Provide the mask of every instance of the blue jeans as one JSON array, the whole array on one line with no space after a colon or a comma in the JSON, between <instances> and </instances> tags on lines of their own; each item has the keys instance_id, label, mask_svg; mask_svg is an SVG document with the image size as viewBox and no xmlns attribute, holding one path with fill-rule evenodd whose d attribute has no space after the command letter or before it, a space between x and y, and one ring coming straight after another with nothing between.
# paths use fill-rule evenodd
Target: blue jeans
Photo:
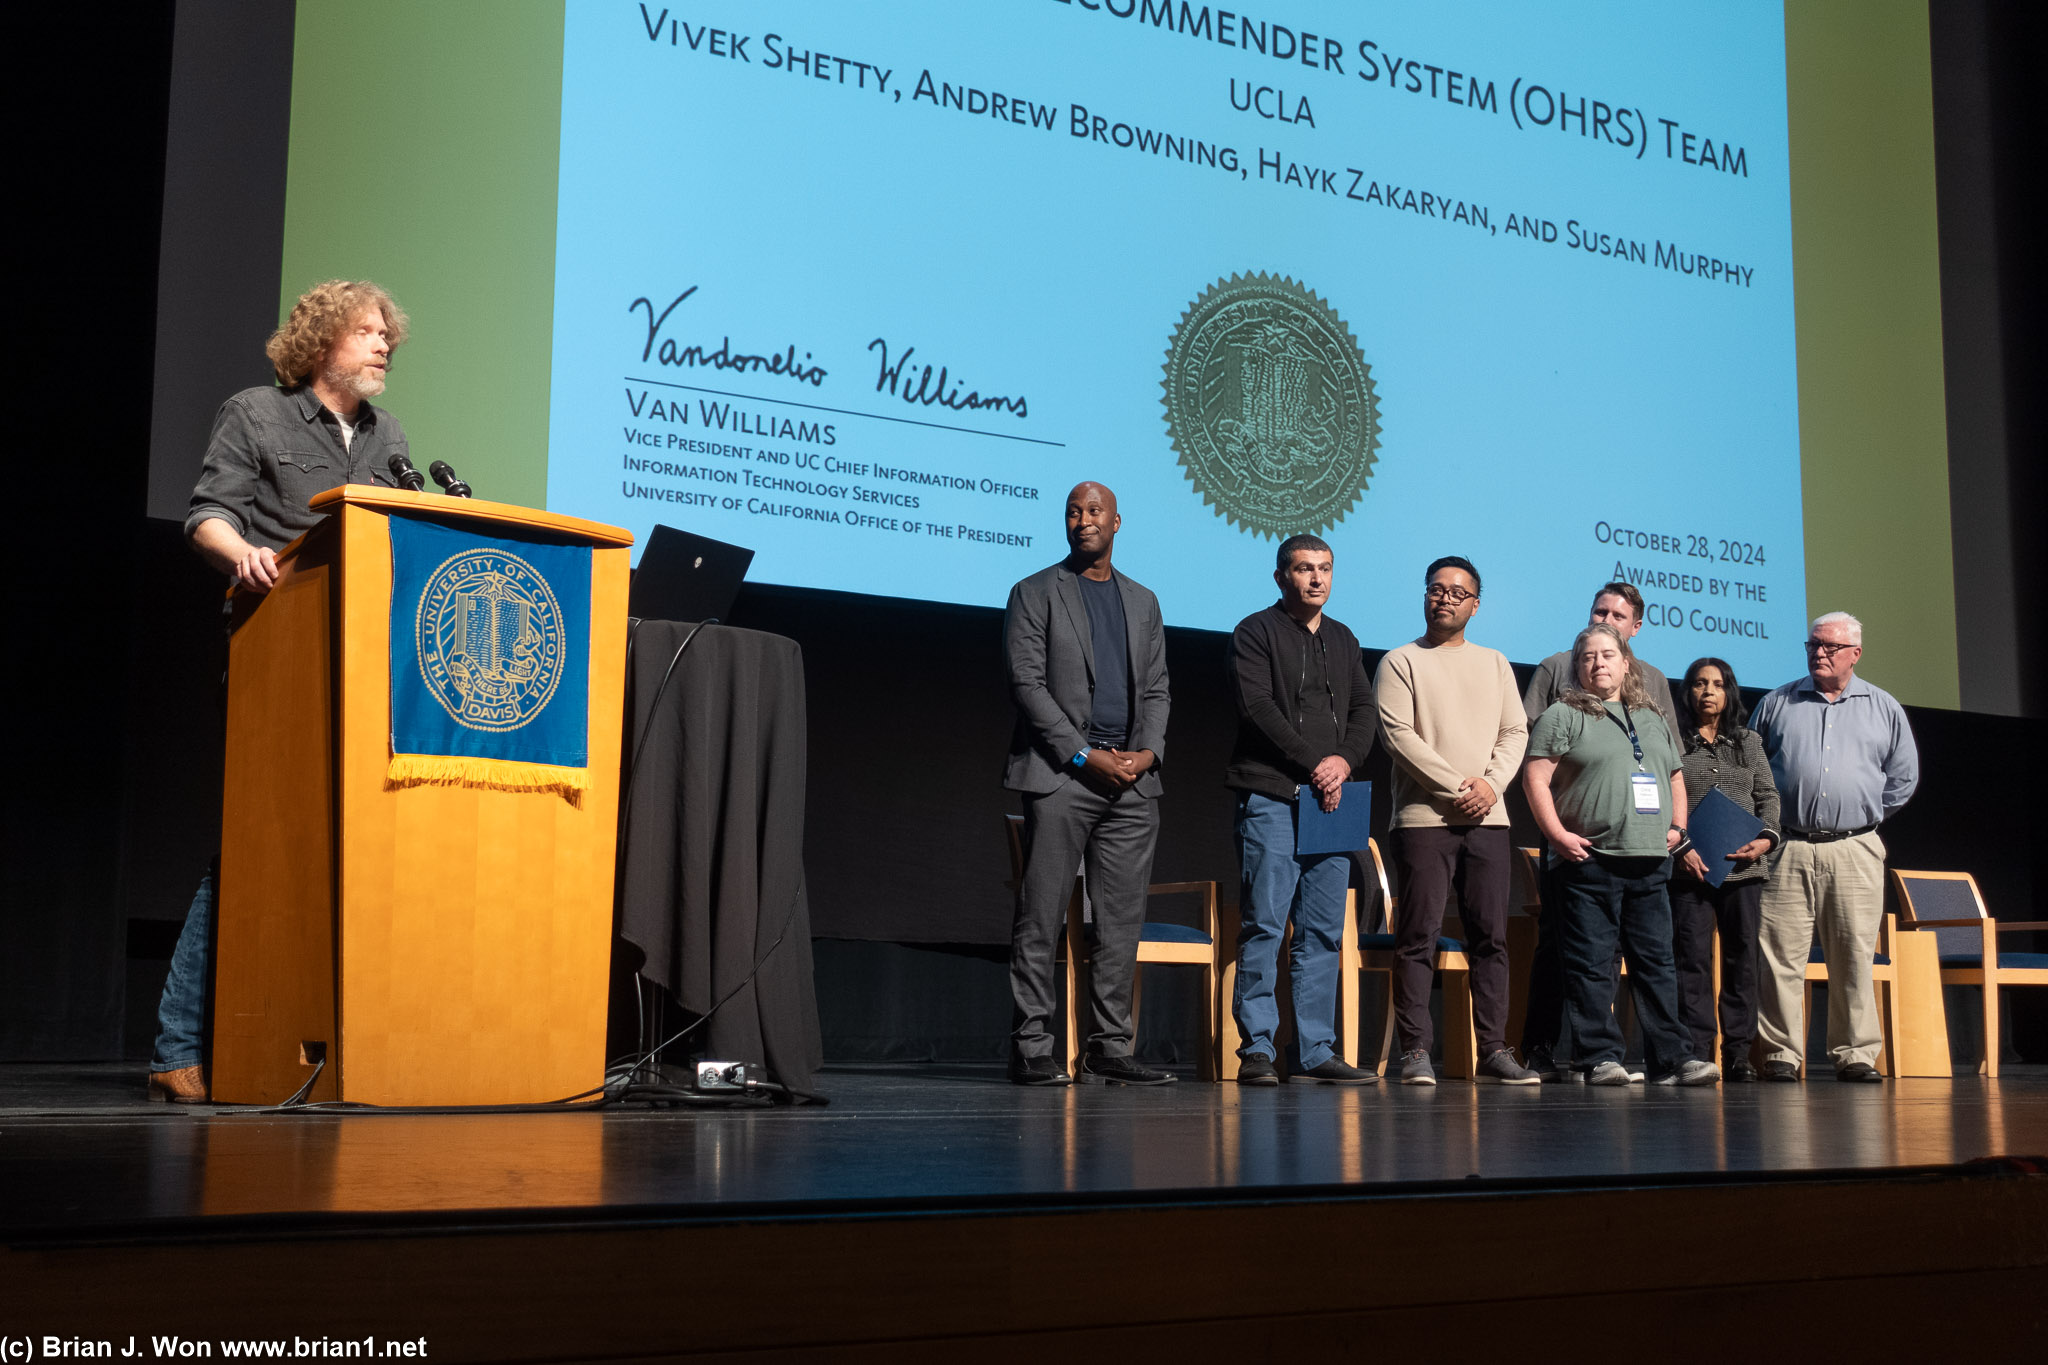
<instances>
[{"instance_id":1,"label":"blue jeans","mask_svg":"<svg viewBox=\"0 0 2048 1365\"><path fill-rule=\"evenodd\" d=\"M1238 796L1236 828L1242 874L1236 980L1232 1008L1241 1036L1240 1057L1259 1052L1274 1058L1278 1013L1275 997L1279 945L1290 918L1295 928L1291 954L1291 982L1298 1066L1305 1071L1321 1064L1334 1053L1336 999L1341 967L1340 953L1350 861L1344 853L1296 857L1294 809L1290 803L1248 791Z\"/></svg>"},{"instance_id":2,"label":"blue jeans","mask_svg":"<svg viewBox=\"0 0 2048 1365\"><path fill-rule=\"evenodd\" d=\"M216 876L210 869L195 892L175 950L159 1006L159 1031L150 1068L151 1072L166 1072L200 1064L204 1061L206 1016L212 981L213 940L212 931L216 893Z\"/></svg>"}]
</instances>

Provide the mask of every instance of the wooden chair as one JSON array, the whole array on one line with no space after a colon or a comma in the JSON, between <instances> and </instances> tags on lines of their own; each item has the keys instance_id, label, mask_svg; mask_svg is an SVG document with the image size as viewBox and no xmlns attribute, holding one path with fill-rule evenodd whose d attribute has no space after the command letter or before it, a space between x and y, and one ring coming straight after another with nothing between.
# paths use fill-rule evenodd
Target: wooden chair
<instances>
[{"instance_id":1,"label":"wooden chair","mask_svg":"<svg viewBox=\"0 0 2048 1365\"><path fill-rule=\"evenodd\" d=\"M1204 967L1202 999L1205 1003L1204 1031L1197 1061L1200 1080L1217 1080L1222 1039L1217 1011L1220 946L1217 887L1214 880L1150 884L1147 896L1192 895L1200 897L1200 925L1190 926L1148 919L1142 926L1132 987L1132 1022L1135 1031L1142 999L1143 966L1151 962ZM1064 1066L1070 1075L1076 1075L1082 1044L1079 1003L1083 995L1089 952L1084 924L1084 880L1077 869L1066 913L1065 947ZM1007 813L1005 824L1012 876L1005 884L1015 893L1021 886L1025 861L1023 816Z\"/></svg>"},{"instance_id":2,"label":"wooden chair","mask_svg":"<svg viewBox=\"0 0 2048 1365\"><path fill-rule=\"evenodd\" d=\"M1340 981L1336 1027L1338 1051L1348 1065L1358 1065L1360 997L1358 973L1362 965L1356 891L1347 889L1345 919L1340 938ZM1237 905L1226 905L1219 910L1219 957L1221 965L1215 1002L1219 1029L1217 1080L1234 1081L1238 1075L1240 1038L1232 1008L1236 973L1235 946L1241 921ZM1283 969L1278 975L1275 993L1283 1030L1291 1016L1288 973L1284 969L1289 957L1293 927L1291 922L1281 940L1278 959Z\"/></svg>"},{"instance_id":3,"label":"wooden chair","mask_svg":"<svg viewBox=\"0 0 2048 1365\"><path fill-rule=\"evenodd\" d=\"M1439 935L1433 967L1441 974L1443 988L1442 1035L1443 1074L1450 1079L1470 1079L1477 1074L1478 1057L1470 988L1470 965L1460 939ZM1388 932L1359 937L1362 969L1386 973L1389 980L1377 1069L1383 1076L1392 1057L1396 1029L1391 981L1395 965L1396 926L1399 922L1398 899L1391 894L1385 863L1375 841L1368 841L1367 851L1385 909Z\"/></svg>"},{"instance_id":4,"label":"wooden chair","mask_svg":"<svg viewBox=\"0 0 2048 1365\"><path fill-rule=\"evenodd\" d=\"M1937 937L1941 984L1973 985L1980 989L1984 1043L1979 1072L1991 1079L1999 1074L2000 986L2048 985L2048 953L2001 953L1997 940L1999 933L2048 930L2048 921L2000 921L1991 917L1971 873L1892 870L1890 874L1899 907L1899 932L1929 932Z\"/></svg>"},{"instance_id":5,"label":"wooden chair","mask_svg":"<svg viewBox=\"0 0 2048 1365\"><path fill-rule=\"evenodd\" d=\"M1894 916L1887 912L1881 918L1871 974L1881 1023L1881 1043L1877 1069L1894 1078L1899 1074L1894 1036L1898 975L1893 959L1892 942ZM1821 944L1816 937L1806 969L1802 1003L1801 1038L1805 1037L1810 1027L1813 984L1829 981L1829 975ZM1759 1038L1754 1053L1761 1058L1763 1045ZM1806 1075L1806 1066L1802 1061L1801 1076Z\"/></svg>"}]
</instances>

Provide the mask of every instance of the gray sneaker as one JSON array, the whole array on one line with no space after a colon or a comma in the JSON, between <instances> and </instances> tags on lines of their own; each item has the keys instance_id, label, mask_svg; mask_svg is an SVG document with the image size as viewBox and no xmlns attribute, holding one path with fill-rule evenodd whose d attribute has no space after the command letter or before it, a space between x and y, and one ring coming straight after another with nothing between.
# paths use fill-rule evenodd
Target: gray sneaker
<instances>
[{"instance_id":1,"label":"gray sneaker","mask_svg":"<svg viewBox=\"0 0 2048 1365\"><path fill-rule=\"evenodd\" d=\"M1619 1063L1611 1061L1602 1061L1595 1065L1587 1078L1587 1084L1599 1086L1627 1086L1632 1083L1630 1073Z\"/></svg>"},{"instance_id":2,"label":"gray sneaker","mask_svg":"<svg viewBox=\"0 0 2048 1365\"><path fill-rule=\"evenodd\" d=\"M1434 1086L1438 1083L1428 1053L1418 1049L1404 1052L1401 1057L1400 1079L1402 1084Z\"/></svg>"},{"instance_id":3,"label":"gray sneaker","mask_svg":"<svg viewBox=\"0 0 2048 1365\"><path fill-rule=\"evenodd\" d=\"M1537 1048L1529 1052L1529 1066L1543 1083L1575 1083L1579 1078L1569 1065L1558 1061L1549 1049Z\"/></svg>"},{"instance_id":4,"label":"gray sneaker","mask_svg":"<svg viewBox=\"0 0 2048 1365\"><path fill-rule=\"evenodd\" d=\"M1713 1085L1721 1080L1721 1068L1709 1062L1695 1059L1686 1061L1677 1071L1659 1076L1654 1083L1658 1085L1698 1086Z\"/></svg>"},{"instance_id":5,"label":"gray sneaker","mask_svg":"<svg viewBox=\"0 0 2048 1365\"><path fill-rule=\"evenodd\" d=\"M1540 1085L1543 1078L1537 1071L1521 1066L1512 1051L1506 1048L1501 1048L1487 1055L1480 1063L1474 1079L1477 1084Z\"/></svg>"}]
</instances>

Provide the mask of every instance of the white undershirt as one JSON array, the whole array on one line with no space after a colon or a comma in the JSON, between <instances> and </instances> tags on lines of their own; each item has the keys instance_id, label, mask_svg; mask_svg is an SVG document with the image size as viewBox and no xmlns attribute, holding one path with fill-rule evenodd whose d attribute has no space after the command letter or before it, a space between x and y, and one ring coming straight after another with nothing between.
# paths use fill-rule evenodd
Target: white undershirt
<instances>
[{"instance_id":1,"label":"white undershirt","mask_svg":"<svg viewBox=\"0 0 2048 1365\"><path fill-rule=\"evenodd\" d=\"M344 445L345 452L350 451L352 447L352 440L356 430L356 424L349 419L337 413L334 415L340 430Z\"/></svg>"}]
</instances>

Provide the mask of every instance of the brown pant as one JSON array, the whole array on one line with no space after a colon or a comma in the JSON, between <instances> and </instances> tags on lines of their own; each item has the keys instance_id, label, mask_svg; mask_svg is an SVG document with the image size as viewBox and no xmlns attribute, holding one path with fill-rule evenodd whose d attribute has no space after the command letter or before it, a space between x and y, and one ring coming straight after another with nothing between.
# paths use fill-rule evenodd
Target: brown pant
<instances>
[{"instance_id":1,"label":"brown pant","mask_svg":"<svg viewBox=\"0 0 2048 1365\"><path fill-rule=\"evenodd\" d=\"M1429 1050L1434 1039L1428 1007L1436 945L1451 893L1458 892L1472 996L1475 1030L1481 1058L1505 1046L1510 977L1505 924L1510 899L1512 854L1510 832L1505 826L1416 827L1397 830L1401 878L1395 928L1396 960L1392 986L1401 1050Z\"/></svg>"}]
</instances>

